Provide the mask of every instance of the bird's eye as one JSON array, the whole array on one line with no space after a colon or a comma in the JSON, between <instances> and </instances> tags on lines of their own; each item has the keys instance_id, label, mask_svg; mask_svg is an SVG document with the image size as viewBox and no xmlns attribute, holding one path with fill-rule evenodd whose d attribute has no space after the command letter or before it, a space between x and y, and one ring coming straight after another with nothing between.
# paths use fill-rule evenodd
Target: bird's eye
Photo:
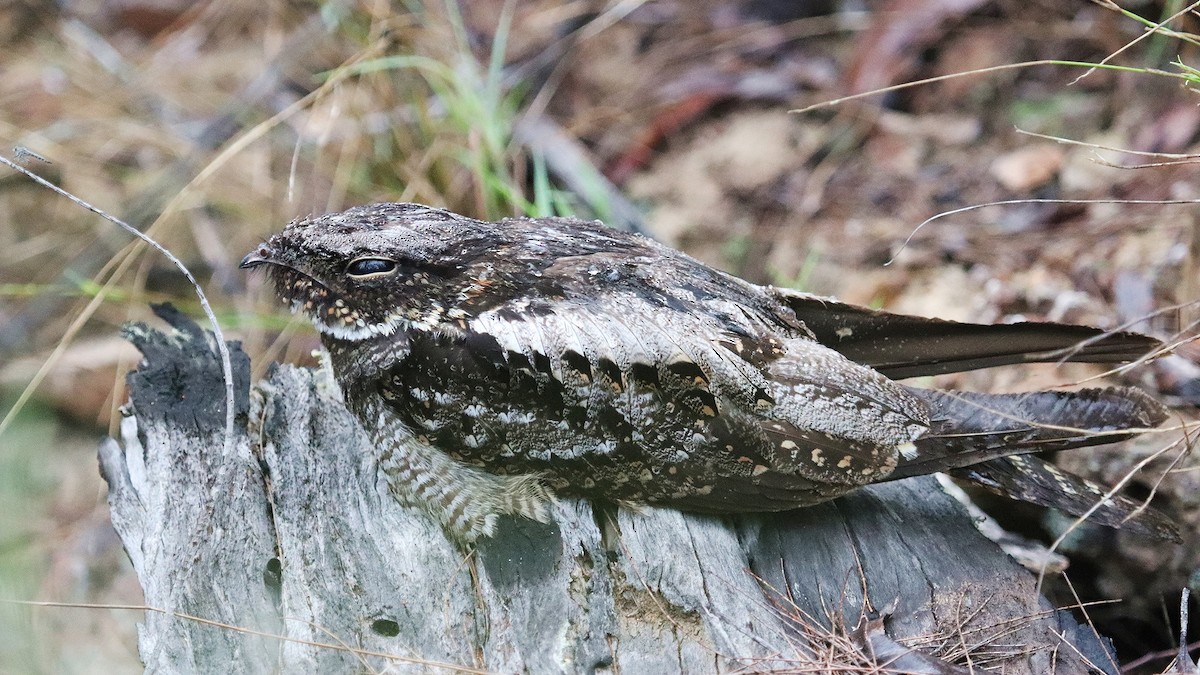
<instances>
[{"instance_id":1,"label":"bird's eye","mask_svg":"<svg viewBox=\"0 0 1200 675\"><path fill-rule=\"evenodd\" d=\"M359 258L349 263L346 269L347 274L353 277L360 278L370 278L390 274L396 270L396 263L390 259L380 258Z\"/></svg>"}]
</instances>

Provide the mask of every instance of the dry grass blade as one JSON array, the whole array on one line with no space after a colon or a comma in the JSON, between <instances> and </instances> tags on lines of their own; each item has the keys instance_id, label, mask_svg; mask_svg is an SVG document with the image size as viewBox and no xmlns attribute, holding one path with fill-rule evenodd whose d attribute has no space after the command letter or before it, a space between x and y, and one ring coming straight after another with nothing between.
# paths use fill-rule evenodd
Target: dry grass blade
<instances>
[{"instance_id":1,"label":"dry grass blade","mask_svg":"<svg viewBox=\"0 0 1200 675\"><path fill-rule=\"evenodd\" d=\"M966 613L962 611L963 595L958 596L952 625L939 633L916 636L897 641L884 633L882 619L893 610L886 608L878 613L869 610L867 601L853 612L859 617L855 626L847 624L844 608L847 598L843 595L843 607L827 607L824 620L817 620L807 614L780 592L764 584L764 588L775 605L774 610L785 615L805 644L797 646L798 653L782 671L790 673L893 673L912 672L916 663L905 658L919 659L928 672L950 673L1004 671L1006 661L1030 656L1031 650L1014 637L1012 645L1004 642L1027 626L1051 615L1055 610L1040 612L992 623L979 620L991 600L985 600Z\"/></svg>"},{"instance_id":2,"label":"dry grass blade","mask_svg":"<svg viewBox=\"0 0 1200 675\"><path fill-rule=\"evenodd\" d=\"M1155 75L1187 81L1192 81L1188 75L1156 69L1131 67L1052 59L1045 59L1000 65L916 80L824 101L801 108L789 110L788 113L801 114L829 107L837 106L847 102L877 96L910 88L966 77L1046 65L1056 65L1094 69L1099 68L1135 73Z\"/></svg>"},{"instance_id":3,"label":"dry grass blade","mask_svg":"<svg viewBox=\"0 0 1200 675\"><path fill-rule=\"evenodd\" d=\"M932 222L947 217L990 207L1036 204L1057 204L1080 205L1108 204L1143 205L1169 205L1200 204L1200 199L1137 200L1130 199L1024 199L1002 200L970 205L936 214L919 223L904 240L899 247L883 265L888 266L894 263L902 252L907 248L919 231Z\"/></svg>"},{"instance_id":4,"label":"dry grass blade","mask_svg":"<svg viewBox=\"0 0 1200 675\"><path fill-rule=\"evenodd\" d=\"M452 672L476 675L489 675L489 671L461 665L410 657L384 652L356 648L341 641L327 643L304 640L215 621L201 617L155 607L142 605L130 605L4 600L0 599L0 603L32 607L97 609L102 610L126 610L158 613L189 621L239 633L274 639L284 642L350 653L358 657L377 657L392 661Z\"/></svg>"}]
</instances>

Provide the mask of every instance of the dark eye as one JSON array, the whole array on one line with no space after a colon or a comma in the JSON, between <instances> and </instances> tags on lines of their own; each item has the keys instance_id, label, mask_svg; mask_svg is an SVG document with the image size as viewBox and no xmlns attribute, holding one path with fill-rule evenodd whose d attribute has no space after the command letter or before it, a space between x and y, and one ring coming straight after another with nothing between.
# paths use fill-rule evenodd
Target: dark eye
<instances>
[{"instance_id":1,"label":"dark eye","mask_svg":"<svg viewBox=\"0 0 1200 675\"><path fill-rule=\"evenodd\" d=\"M347 266L346 271L350 276L357 277L370 277L388 274L396 270L396 263L392 260L381 258L360 258L353 261Z\"/></svg>"}]
</instances>

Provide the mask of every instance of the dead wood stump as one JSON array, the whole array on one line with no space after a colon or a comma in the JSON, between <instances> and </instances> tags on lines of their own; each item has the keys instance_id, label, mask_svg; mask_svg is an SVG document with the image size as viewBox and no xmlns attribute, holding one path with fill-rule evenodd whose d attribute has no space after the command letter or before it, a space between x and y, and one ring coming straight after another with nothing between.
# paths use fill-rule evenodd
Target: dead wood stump
<instances>
[{"instance_id":1,"label":"dead wood stump","mask_svg":"<svg viewBox=\"0 0 1200 675\"><path fill-rule=\"evenodd\" d=\"M251 389L248 358L235 346L238 433L232 454L223 455L224 400L220 368L209 335L176 311L158 312L174 326L168 334L135 324L126 333L146 357L129 378L131 399L120 437L101 446L100 467L109 484L112 517L151 606L138 633L140 654L150 672L309 673L424 671L688 673L809 669L831 649L819 634L833 622L855 627L865 607L891 611L849 636L901 672L956 672L929 655L953 657L956 647L975 645L971 667L1001 667L1008 673L1086 672L1085 657L1103 669L1113 668L1099 639L1036 594L1035 579L976 531L967 513L929 478L871 487L825 505L792 512L721 518L650 508L633 511L571 499L560 500L553 525L510 519L469 557L455 547L427 517L394 503L377 473L371 446L326 373L282 365Z\"/></svg>"}]
</instances>

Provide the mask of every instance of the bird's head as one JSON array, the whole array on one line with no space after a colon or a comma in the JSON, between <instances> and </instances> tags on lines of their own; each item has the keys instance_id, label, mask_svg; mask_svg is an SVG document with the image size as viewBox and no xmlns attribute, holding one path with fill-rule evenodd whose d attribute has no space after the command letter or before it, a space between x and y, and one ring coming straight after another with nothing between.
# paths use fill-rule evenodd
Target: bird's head
<instances>
[{"instance_id":1,"label":"bird's head","mask_svg":"<svg viewBox=\"0 0 1200 675\"><path fill-rule=\"evenodd\" d=\"M241 268L265 267L279 297L295 311L307 314L322 334L345 340L359 340L413 328L432 330L446 320L453 320L455 300L471 287L473 263L495 246L498 233L494 225L418 204L394 203L356 207L343 212L297 220L259 246L242 260Z\"/></svg>"}]
</instances>

